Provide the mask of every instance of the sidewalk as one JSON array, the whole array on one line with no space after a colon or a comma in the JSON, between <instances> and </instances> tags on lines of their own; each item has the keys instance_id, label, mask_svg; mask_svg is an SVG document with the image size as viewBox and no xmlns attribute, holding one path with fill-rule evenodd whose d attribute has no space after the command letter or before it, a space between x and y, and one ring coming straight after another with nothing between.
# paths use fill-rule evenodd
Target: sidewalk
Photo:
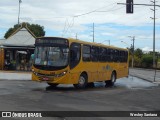
<instances>
[{"instance_id":1,"label":"sidewalk","mask_svg":"<svg viewBox=\"0 0 160 120\"><path fill-rule=\"evenodd\" d=\"M0 80L31 80L31 72L27 72L15 71L0 71Z\"/></svg>"},{"instance_id":2,"label":"sidewalk","mask_svg":"<svg viewBox=\"0 0 160 120\"><path fill-rule=\"evenodd\" d=\"M141 69L137 68L130 68L129 71L129 75L140 78L146 80L150 82L156 83L160 83L160 70L156 70L156 74L155 75L155 70L153 69L145 69L139 68Z\"/></svg>"}]
</instances>

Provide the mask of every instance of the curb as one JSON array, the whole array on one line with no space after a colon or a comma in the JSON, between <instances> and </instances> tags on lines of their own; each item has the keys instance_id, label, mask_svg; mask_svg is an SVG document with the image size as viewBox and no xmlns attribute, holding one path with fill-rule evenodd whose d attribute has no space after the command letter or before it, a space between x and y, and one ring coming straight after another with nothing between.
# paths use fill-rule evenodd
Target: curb
<instances>
[{"instance_id":1,"label":"curb","mask_svg":"<svg viewBox=\"0 0 160 120\"><path fill-rule=\"evenodd\" d=\"M135 69L136 70L140 70L151 71L155 71L155 69L151 69L139 68L128 68L134 70ZM156 71L160 72L160 70L156 69Z\"/></svg>"},{"instance_id":2,"label":"curb","mask_svg":"<svg viewBox=\"0 0 160 120\"><path fill-rule=\"evenodd\" d=\"M31 81L33 80L25 79L0 79L0 81Z\"/></svg>"},{"instance_id":3,"label":"curb","mask_svg":"<svg viewBox=\"0 0 160 120\"><path fill-rule=\"evenodd\" d=\"M33 72L29 71L10 71L0 70L0 73L11 73L24 74L31 74Z\"/></svg>"}]
</instances>

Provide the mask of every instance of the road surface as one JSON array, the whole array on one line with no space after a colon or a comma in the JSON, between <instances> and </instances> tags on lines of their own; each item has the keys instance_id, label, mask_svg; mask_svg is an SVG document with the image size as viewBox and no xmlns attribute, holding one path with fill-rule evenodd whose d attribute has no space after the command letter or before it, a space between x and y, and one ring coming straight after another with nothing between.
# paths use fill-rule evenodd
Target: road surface
<instances>
[{"instance_id":1,"label":"road surface","mask_svg":"<svg viewBox=\"0 0 160 120\"><path fill-rule=\"evenodd\" d=\"M41 83L35 82L28 80L0 80L0 111L160 111L160 105L159 103L160 99L160 86L157 84L149 82L133 77L123 78L116 81L115 86L106 88L104 83L95 83L95 88L89 88L82 90L77 90L71 85L61 85L56 88L49 87L46 83ZM131 120L135 119L131 117L125 117L121 118L115 117L109 118L111 117L83 117L83 114L82 117L76 117L76 119L81 120ZM26 120L66 120L75 120L75 117L64 117L60 116L52 118L51 117L43 118L23 118ZM149 117L144 120L157 120L160 118L154 118ZM24 120L21 118L8 118L8 120ZM135 118L140 120L141 118Z\"/></svg>"}]
</instances>

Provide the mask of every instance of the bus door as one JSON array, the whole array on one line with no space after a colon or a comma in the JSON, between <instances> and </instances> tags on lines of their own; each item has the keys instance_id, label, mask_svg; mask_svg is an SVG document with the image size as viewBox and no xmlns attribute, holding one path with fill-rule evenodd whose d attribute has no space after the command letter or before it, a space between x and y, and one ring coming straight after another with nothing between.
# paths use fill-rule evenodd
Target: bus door
<instances>
[{"instance_id":1,"label":"bus door","mask_svg":"<svg viewBox=\"0 0 160 120\"><path fill-rule=\"evenodd\" d=\"M71 73L70 76L71 74L70 79L72 81L74 81L74 83L78 81L77 80L79 79L79 70L80 72L79 67L78 65L80 61L80 58L81 54L80 56L81 50L81 44L77 43L72 43L70 47L70 62L69 63L71 71L69 72Z\"/></svg>"}]
</instances>

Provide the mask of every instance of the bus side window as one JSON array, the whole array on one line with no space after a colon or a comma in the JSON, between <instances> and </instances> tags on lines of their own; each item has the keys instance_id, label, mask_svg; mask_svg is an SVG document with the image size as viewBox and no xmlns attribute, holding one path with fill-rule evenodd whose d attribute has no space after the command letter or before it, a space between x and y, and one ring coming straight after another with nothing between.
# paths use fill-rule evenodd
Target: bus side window
<instances>
[{"instance_id":1,"label":"bus side window","mask_svg":"<svg viewBox=\"0 0 160 120\"><path fill-rule=\"evenodd\" d=\"M125 54L124 62L127 62L128 58L128 52L126 50L124 54Z\"/></svg>"},{"instance_id":2,"label":"bus side window","mask_svg":"<svg viewBox=\"0 0 160 120\"><path fill-rule=\"evenodd\" d=\"M94 46L92 46L91 53L92 57L91 58L93 62L97 62L99 59L99 48Z\"/></svg>"},{"instance_id":3,"label":"bus side window","mask_svg":"<svg viewBox=\"0 0 160 120\"><path fill-rule=\"evenodd\" d=\"M117 50L113 50L113 61L116 62L117 62Z\"/></svg>"},{"instance_id":4,"label":"bus side window","mask_svg":"<svg viewBox=\"0 0 160 120\"><path fill-rule=\"evenodd\" d=\"M106 52L107 56L107 60L106 58L107 62L110 62L111 61L110 56L110 51L111 53L110 49L107 49Z\"/></svg>"},{"instance_id":5,"label":"bus side window","mask_svg":"<svg viewBox=\"0 0 160 120\"><path fill-rule=\"evenodd\" d=\"M85 62L90 61L91 61L91 47L88 45L83 45L83 53L82 58L83 56L83 61L87 61Z\"/></svg>"},{"instance_id":6,"label":"bus side window","mask_svg":"<svg viewBox=\"0 0 160 120\"><path fill-rule=\"evenodd\" d=\"M106 55L106 49L104 48L99 48L99 61L102 62L106 62L106 61L107 55L106 57L107 53Z\"/></svg>"},{"instance_id":7,"label":"bus side window","mask_svg":"<svg viewBox=\"0 0 160 120\"><path fill-rule=\"evenodd\" d=\"M121 59L120 52L121 51L117 50L117 59L116 57L118 63L119 61L120 63Z\"/></svg>"},{"instance_id":8,"label":"bus side window","mask_svg":"<svg viewBox=\"0 0 160 120\"><path fill-rule=\"evenodd\" d=\"M125 52L125 51L122 51L122 62L125 62L125 57L126 59Z\"/></svg>"},{"instance_id":9,"label":"bus side window","mask_svg":"<svg viewBox=\"0 0 160 120\"><path fill-rule=\"evenodd\" d=\"M113 62L114 60L114 50L112 49L110 49L110 62Z\"/></svg>"},{"instance_id":10,"label":"bus side window","mask_svg":"<svg viewBox=\"0 0 160 120\"><path fill-rule=\"evenodd\" d=\"M120 62L123 62L123 51L119 51L119 58Z\"/></svg>"},{"instance_id":11,"label":"bus side window","mask_svg":"<svg viewBox=\"0 0 160 120\"><path fill-rule=\"evenodd\" d=\"M121 51L121 62L127 62L128 56L128 52L126 51Z\"/></svg>"},{"instance_id":12,"label":"bus side window","mask_svg":"<svg viewBox=\"0 0 160 120\"><path fill-rule=\"evenodd\" d=\"M80 60L80 59L81 45L77 43L72 43L70 47L70 67L72 70L75 66L76 67Z\"/></svg>"}]
</instances>

